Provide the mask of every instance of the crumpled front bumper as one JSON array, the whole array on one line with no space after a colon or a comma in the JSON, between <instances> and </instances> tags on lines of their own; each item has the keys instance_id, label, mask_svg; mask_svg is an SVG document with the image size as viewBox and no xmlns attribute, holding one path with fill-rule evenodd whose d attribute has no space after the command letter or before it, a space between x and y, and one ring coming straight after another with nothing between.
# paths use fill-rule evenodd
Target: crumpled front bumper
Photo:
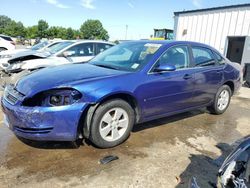
<instances>
[{"instance_id":1,"label":"crumpled front bumper","mask_svg":"<svg viewBox=\"0 0 250 188\"><path fill-rule=\"evenodd\" d=\"M5 99L1 98L1 104L3 111L5 115L5 119L7 122L9 127L17 136L32 140L51 141L75 141L77 138L77 131L80 118L82 113L88 105L87 103L76 103L72 105L56 107L26 107L18 105L13 105L6 101Z\"/></svg>"}]
</instances>

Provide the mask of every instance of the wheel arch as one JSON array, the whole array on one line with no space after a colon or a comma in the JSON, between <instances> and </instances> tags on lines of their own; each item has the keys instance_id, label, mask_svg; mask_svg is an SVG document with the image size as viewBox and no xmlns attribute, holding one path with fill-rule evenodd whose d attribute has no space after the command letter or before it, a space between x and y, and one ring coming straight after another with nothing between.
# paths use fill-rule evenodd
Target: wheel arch
<instances>
[{"instance_id":1,"label":"wheel arch","mask_svg":"<svg viewBox=\"0 0 250 188\"><path fill-rule=\"evenodd\" d=\"M233 96L235 89L234 82L230 80L228 81L227 81L222 85L226 85L229 86L230 90L231 88L232 94Z\"/></svg>"},{"instance_id":2,"label":"wheel arch","mask_svg":"<svg viewBox=\"0 0 250 188\"><path fill-rule=\"evenodd\" d=\"M78 135L82 135L86 138L89 138L90 128L91 122L94 114L97 108L103 103L110 100L115 99L121 99L125 101L129 104L131 105L135 112L135 123L138 123L140 119L141 115L140 116L141 113L140 108L138 102L135 97L131 94L126 92L120 92L118 93L114 93L104 96L101 98L95 103L91 104L82 112L78 125Z\"/></svg>"}]
</instances>

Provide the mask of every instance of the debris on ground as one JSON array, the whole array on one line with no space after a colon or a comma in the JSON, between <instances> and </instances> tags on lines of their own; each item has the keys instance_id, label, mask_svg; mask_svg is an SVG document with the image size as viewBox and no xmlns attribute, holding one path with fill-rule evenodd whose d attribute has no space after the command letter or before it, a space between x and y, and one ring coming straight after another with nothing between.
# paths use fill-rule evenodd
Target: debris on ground
<instances>
[{"instance_id":1,"label":"debris on ground","mask_svg":"<svg viewBox=\"0 0 250 188\"><path fill-rule=\"evenodd\" d=\"M115 160L118 160L120 158L117 156L109 155L111 156L107 156L101 159L100 162L102 164L107 164Z\"/></svg>"}]
</instances>

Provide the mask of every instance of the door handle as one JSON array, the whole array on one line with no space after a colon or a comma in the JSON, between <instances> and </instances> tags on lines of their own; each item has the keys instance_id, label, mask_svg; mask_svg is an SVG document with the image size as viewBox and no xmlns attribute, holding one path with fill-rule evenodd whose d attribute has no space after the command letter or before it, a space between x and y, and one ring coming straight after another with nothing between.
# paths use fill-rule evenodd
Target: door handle
<instances>
[{"instance_id":1,"label":"door handle","mask_svg":"<svg viewBox=\"0 0 250 188\"><path fill-rule=\"evenodd\" d=\"M190 74L186 74L183 76L183 80L184 78L185 80L193 78L194 77Z\"/></svg>"}]
</instances>

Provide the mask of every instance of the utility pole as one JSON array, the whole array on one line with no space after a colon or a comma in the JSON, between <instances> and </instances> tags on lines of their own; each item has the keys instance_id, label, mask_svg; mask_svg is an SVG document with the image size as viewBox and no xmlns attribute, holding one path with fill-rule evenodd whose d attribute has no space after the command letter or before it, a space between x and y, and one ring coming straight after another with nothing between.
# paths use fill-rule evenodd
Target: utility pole
<instances>
[{"instance_id":1,"label":"utility pole","mask_svg":"<svg viewBox=\"0 0 250 188\"><path fill-rule=\"evenodd\" d=\"M125 40L127 40L127 35L128 29L128 25L126 25L125 28Z\"/></svg>"}]
</instances>

